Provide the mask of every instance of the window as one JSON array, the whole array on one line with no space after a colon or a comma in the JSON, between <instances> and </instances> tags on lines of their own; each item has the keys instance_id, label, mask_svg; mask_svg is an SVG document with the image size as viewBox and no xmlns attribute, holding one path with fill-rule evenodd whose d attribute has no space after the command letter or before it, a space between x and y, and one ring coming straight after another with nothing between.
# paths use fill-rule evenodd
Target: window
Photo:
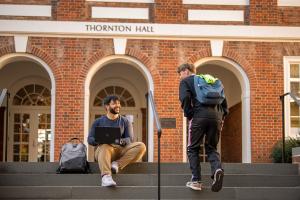
<instances>
[{"instance_id":1,"label":"window","mask_svg":"<svg viewBox=\"0 0 300 200\"><path fill-rule=\"evenodd\" d=\"M300 57L286 57L285 60L285 92L289 92L293 93L296 97L300 99ZM285 116L286 114L286 120L285 124L286 128L286 137L300 137L300 108L297 104L291 97L287 97L285 100L286 111Z\"/></svg>"},{"instance_id":2,"label":"window","mask_svg":"<svg viewBox=\"0 0 300 200\"><path fill-rule=\"evenodd\" d=\"M96 106L103 106L103 100L106 96L110 95L114 95L119 97L121 102L120 102L122 107L135 107L135 102L130 92L124 88L123 87L115 86L108 86L100 91L95 97L93 105Z\"/></svg>"},{"instance_id":3,"label":"window","mask_svg":"<svg viewBox=\"0 0 300 200\"><path fill-rule=\"evenodd\" d=\"M29 84L31 85L27 85L19 90L16 94L13 99L13 105L26 106L50 106L51 104L51 98L50 91L46 88L43 86L36 84Z\"/></svg>"}]
</instances>

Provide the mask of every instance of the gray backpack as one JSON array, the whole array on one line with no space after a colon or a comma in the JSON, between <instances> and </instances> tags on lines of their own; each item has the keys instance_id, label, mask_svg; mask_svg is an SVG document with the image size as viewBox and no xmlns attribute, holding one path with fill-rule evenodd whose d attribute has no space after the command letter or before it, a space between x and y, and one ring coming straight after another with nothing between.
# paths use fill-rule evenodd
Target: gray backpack
<instances>
[{"instance_id":1,"label":"gray backpack","mask_svg":"<svg viewBox=\"0 0 300 200\"><path fill-rule=\"evenodd\" d=\"M225 97L224 88L222 82L218 79L208 74L202 75L204 74L199 74L201 75L195 75L194 78L194 85L196 93L196 99L202 104L207 105L211 105L213 106L221 104L224 101ZM205 80L205 76L206 77L212 81L209 83Z\"/></svg>"},{"instance_id":2,"label":"gray backpack","mask_svg":"<svg viewBox=\"0 0 300 200\"><path fill-rule=\"evenodd\" d=\"M89 165L87 161L87 149L85 145L77 138L71 138L67 143L63 145L61 150L59 162L59 168L57 169L57 173L88 173L90 172Z\"/></svg>"}]
</instances>

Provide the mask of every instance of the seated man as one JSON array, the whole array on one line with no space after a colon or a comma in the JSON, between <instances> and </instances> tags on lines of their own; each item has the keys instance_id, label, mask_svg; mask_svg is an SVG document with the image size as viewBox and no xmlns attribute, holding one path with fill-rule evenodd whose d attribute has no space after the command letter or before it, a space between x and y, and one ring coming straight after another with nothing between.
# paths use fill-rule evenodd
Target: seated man
<instances>
[{"instance_id":1,"label":"seated man","mask_svg":"<svg viewBox=\"0 0 300 200\"><path fill-rule=\"evenodd\" d=\"M109 96L104 99L104 104L107 114L95 120L89 133L88 140L89 144L96 147L95 150L95 158L98 162L101 173L102 179L102 186L115 186L116 182L112 178L111 173L118 173L118 170L123 168L129 164L137 161L141 159L144 154L146 150L145 144L141 142L133 142L133 131L132 124L124 117L119 114L121 105L120 104L120 99L116 96ZM95 140L95 127L99 126L108 127L120 127L121 133L121 138L120 145L114 144L103 144L99 145Z\"/></svg>"}]
</instances>

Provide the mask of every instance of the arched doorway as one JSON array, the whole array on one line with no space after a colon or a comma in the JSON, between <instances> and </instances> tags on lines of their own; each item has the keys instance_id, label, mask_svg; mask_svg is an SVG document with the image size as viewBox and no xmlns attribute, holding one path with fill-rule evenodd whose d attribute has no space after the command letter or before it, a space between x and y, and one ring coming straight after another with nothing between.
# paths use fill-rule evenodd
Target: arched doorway
<instances>
[{"instance_id":1,"label":"arched doorway","mask_svg":"<svg viewBox=\"0 0 300 200\"><path fill-rule=\"evenodd\" d=\"M111 56L99 61L93 66L89 72L87 77L85 86L87 95L85 101L85 123L87 116L89 124L85 124L85 141L87 136L89 129L95 118L105 113L102 103L103 98L108 95L114 94L120 97L122 106L121 110L121 114L126 116L133 124L135 140L144 142L147 145L148 153L146 157L144 157L144 161L153 161L153 118L147 107L147 102L145 95L149 90L153 90L153 81L146 67L139 61L130 57L124 56ZM94 160L93 153L93 148L89 147L89 160ZM86 108L89 108L88 112Z\"/></svg>"},{"instance_id":2,"label":"arched doorway","mask_svg":"<svg viewBox=\"0 0 300 200\"><path fill-rule=\"evenodd\" d=\"M7 88L10 94L9 104L8 133L2 138L4 145L3 156L8 161L12 161L16 162L23 161L32 161L45 162L54 160L54 113L54 95L55 88L54 77L48 65L40 59L32 55L15 53L7 55L0 58L0 88Z\"/></svg>"},{"instance_id":3,"label":"arched doorway","mask_svg":"<svg viewBox=\"0 0 300 200\"><path fill-rule=\"evenodd\" d=\"M39 84L27 84L16 92L13 92L11 109L10 110L10 123L8 145L8 161L18 162L20 161L25 162L32 161L45 162L50 161L50 152L51 130L51 113L50 115L51 97L50 90L44 86Z\"/></svg>"},{"instance_id":4,"label":"arched doorway","mask_svg":"<svg viewBox=\"0 0 300 200\"><path fill-rule=\"evenodd\" d=\"M228 99L229 107L231 107L232 114L228 118L236 122L234 127L230 123L232 122L227 122L227 129L228 133L227 138L221 138L221 146L223 141L229 143L228 147L225 147L225 143L223 149L220 145L220 151L227 155L226 159L230 162L236 162L251 163L251 152L250 111L250 83L248 78L241 66L231 60L225 58L219 57L211 57L209 58L205 58L198 61L194 64L198 73L209 73L221 79L224 85L227 98ZM239 151L234 157L230 157L231 152L226 149L224 149L232 146L230 138L236 138L235 143ZM234 128L234 133L229 133L233 130ZM224 128L226 128L226 124Z\"/></svg>"}]
</instances>

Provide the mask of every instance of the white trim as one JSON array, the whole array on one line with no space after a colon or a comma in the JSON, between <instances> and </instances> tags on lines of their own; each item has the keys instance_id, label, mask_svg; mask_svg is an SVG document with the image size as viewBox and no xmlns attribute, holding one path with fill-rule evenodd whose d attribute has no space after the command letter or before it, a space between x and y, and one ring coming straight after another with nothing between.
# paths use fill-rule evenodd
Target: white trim
<instances>
[{"instance_id":1,"label":"white trim","mask_svg":"<svg viewBox=\"0 0 300 200\"><path fill-rule=\"evenodd\" d=\"M196 9L198 10L189 9L188 12L188 20L191 21L226 21L243 22L244 20L244 11L242 10L204 10Z\"/></svg>"},{"instance_id":2,"label":"white trim","mask_svg":"<svg viewBox=\"0 0 300 200\"><path fill-rule=\"evenodd\" d=\"M222 61L230 64L231 66L229 67L225 65L223 66L222 67L230 71L236 76L239 81L241 85L242 91L242 162L245 163L251 163L251 130L250 99L250 82L244 70L236 63L228 59L219 57L209 57L200 60L193 64L197 67L198 67L209 61Z\"/></svg>"},{"instance_id":3,"label":"white trim","mask_svg":"<svg viewBox=\"0 0 300 200\"><path fill-rule=\"evenodd\" d=\"M295 6L293 7L297 6L300 6L300 1L298 0L278 0L277 2L278 6Z\"/></svg>"},{"instance_id":4,"label":"white trim","mask_svg":"<svg viewBox=\"0 0 300 200\"><path fill-rule=\"evenodd\" d=\"M182 133L183 137L183 157L182 161L184 162L188 162L187 157L187 119L188 118L184 117L184 112L182 116L183 122L183 135Z\"/></svg>"},{"instance_id":5,"label":"white trim","mask_svg":"<svg viewBox=\"0 0 300 200\"><path fill-rule=\"evenodd\" d=\"M84 142L87 146L87 140L89 129L89 114L90 90L90 84L94 75L104 66L111 63L117 62L126 63L135 67L138 69L147 81L148 86L148 90L154 91L154 82L150 73L146 66L142 63L140 61L128 56L114 55L113 56L109 56L102 59L93 64L87 74L84 86L85 93L84 98ZM149 107L148 110L148 160L149 162L153 162L154 158L154 131L153 122L154 124L153 117L152 108L150 108L150 102L148 102Z\"/></svg>"},{"instance_id":6,"label":"white trim","mask_svg":"<svg viewBox=\"0 0 300 200\"><path fill-rule=\"evenodd\" d=\"M25 59L26 60L30 60L37 63L43 67L47 72L50 78L51 84L51 124L52 136L50 146L50 161L53 162L54 160L54 151L55 131L55 102L56 84L53 72L52 71L48 64L39 58L30 54L24 53L11 53L13 54L8 54L1 57L0 58L0 69L7 64L12 62L21 60Z\"/></svg>"},{"instance_id":7,"label":"white trim","mask_svg":"<svg viewBox=\"0 0 300 200\"><path fill-rule=\"evenodd\" d=\"M121 19L149 19L149 9L147 8L127 8L121 7L123 8L117 7L92 7L92 18L107 18L112 19L116 18Z\"/></svg>"},{"instance_id":8,"label":"white trim","mask_svg":"<svg viewBox=\"0 0 300 200\"><path fill-rule=\"evenodd\" d=\"M118 2L133 3L154 3L154 0L87 0L85 1L92 2L115 2L113 3Z\"/></svg>"},{"instance_id":9,"label":"white trim","mask_svg":"<svg viewBox=\"0 0 300 200\"><path fill-rule=\"evenodd\" d=\"M127 39L123 38L113 38L113 41L115 54L120 54L124 55L126 51L126 49Z\"/></svg>"},{"instance_id":10,"label":"white trim","mask_svg":"<svg viewBox=\"0 0 300 200\"><path fill-rule=\"evenodd\" d=\"M183 0L183 4L197 4L202 5L200 4L209 5L249 5L249 0L225 0L227 1L221 0Z\"/></svg>"},{"instance_id":11,"label":"white trim","mask_svg":"<svg viewBox=\"0 0 300 200\"><path fill-rule=\"evenodd\" d=\"M52 37L72 37L79 38L79 37L92 38L118 37L127 38L159 39L178 40L197 40L220 39L238 41L289 41L291 42L300 41L300 27L276 26L260 26L238 25L206 25L184 24L162 24L140 23L117 23L95 22L56 21L24 20L0 20L0 35L11 36L18 34L24 34L29 36ZM111 26L113 30L106 28ZM125 26L127 29L123 30Z\"/></svg>"},{"instance_id":12,"label":"white trim","mask_svg":"<svg viewBox=\"0 0 300 200\"><path fill-rule=\"evenodd\" d=\"M16 52L24 52L22 53L26 52L27 44L28 40L28 36L24 35L26 36L20 35L22 36L14 36L14 40L15 48Z\"/></svg>"},{"instance_id":13,"label":"white trim","mask_svg":"<svg viewBox=\"0 0 300 200\"><path fill-rule=\"evenodd\" d=\"M11 16L27 16L46 17L51 17L51 5L24 5L6 4L0 4L0 15Z\"/></svg>"},{"instance_id":14,"label":"white trim","mask_svg":"<svg viewBox=\"0 0 300 200\"><path fill-rule=\"evenodd\" d=\"M300 61L300 56L285 56L283 57L284 73L284 93L291 92L290 87L290 76L289 78L290 72L290 64L295 63L299 63ZM288 95L284 97L285 99L285 105L284 103L285 109L285 114L284 112L285 118L285 123L284 121L285 129L285 137L291 136L290 135L291 131L290 112L290 105L291 97Z\"/></svg>"},{"instance_id":15,"label":"white trim","mask_svg":"<svg viewBox=\"0 0 300 200\"><path fill-rule=\"evenodd\" d=\"M211 50L212 57L213 56L222 56L223 50L223 45L224 41L222 40L210 40Z\"/></svg>"}]
</instances>

